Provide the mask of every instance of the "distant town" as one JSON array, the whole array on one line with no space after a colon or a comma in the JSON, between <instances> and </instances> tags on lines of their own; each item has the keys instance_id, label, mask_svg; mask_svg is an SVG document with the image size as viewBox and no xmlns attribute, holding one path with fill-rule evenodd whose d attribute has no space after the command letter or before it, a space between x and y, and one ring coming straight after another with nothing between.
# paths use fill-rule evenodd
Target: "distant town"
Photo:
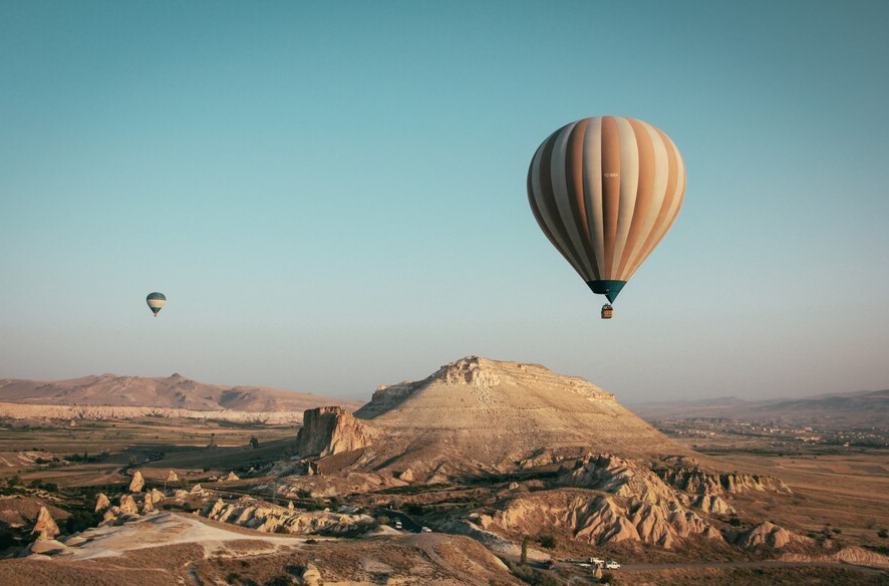
<instances>
[{"instance_id":1,"label":"distant town","mask_svg":"<svg viewBox=\"0 0 889 586\"><path fill-rule=\"evenodd\" d=\"M651 421L656 428L670 437L681 439L699 449L718 451L722 442L731 442L734 451L738 450L739 444L758 449L769 449L773 451L807 448L885 448L889 447L889 426L883 427L873 426L848 429L838 429L829 425L802 425L781 421L753 422L721 417L715 418L698 417L685 419L664 419Z\"/></svg>"}]
</instances>

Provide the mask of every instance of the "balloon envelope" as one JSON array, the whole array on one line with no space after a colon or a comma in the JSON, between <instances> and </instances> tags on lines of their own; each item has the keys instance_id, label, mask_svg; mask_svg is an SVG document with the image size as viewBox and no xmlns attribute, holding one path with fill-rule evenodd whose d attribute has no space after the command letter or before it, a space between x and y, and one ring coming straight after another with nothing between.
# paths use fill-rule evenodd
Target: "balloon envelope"
<instances>
[{"instance_id":1,"label":"balloon envelope","mask_svg":"<svg viewBox=\"0 0 889 586\"><path fill-rule=\"evenodd\" d=\"M632 118L606 116L583 119L564 126L548 137L539 147L530 164L527 189L531 209L542 231L596 294L603 294L613 302L625 284L663 238L676 219L684 198L686 179L685 167L679 151L667 135L652 125Z\"/></svg>"},{"instance_id":2,"label":"balloon envelope","mask_svg":"<svg viewBox=\"0 0 889 586\"><path fill-rule=\"evenodd\" d=\"M166 303L166 297L161 293L157 292L153 292L148 295L146 299L147 304L153 313L156 318L158 312L163 308Z\"/></svg>"}]
</instances>

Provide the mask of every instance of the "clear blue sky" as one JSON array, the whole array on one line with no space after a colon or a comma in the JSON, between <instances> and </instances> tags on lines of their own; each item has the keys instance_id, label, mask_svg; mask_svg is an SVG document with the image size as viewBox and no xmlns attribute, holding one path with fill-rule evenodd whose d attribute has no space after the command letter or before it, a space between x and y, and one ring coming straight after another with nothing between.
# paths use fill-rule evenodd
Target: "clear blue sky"
<instances>
[{"instance_id":1,"label":"clear blue sky","mask_svg":"<svg viewBox=\"0 0 889 586\"><path fill-rule=\"evenodd\" d=\"M63 378L103 372L155 376L178 372L208 382L263 385L351 397L368 397L377 385L425 376L440 365L468 354L532 362L588 378L626 401L729 395L755 398L889 387L889 194L885 185L889 162L889 2L679 2L387 2L0 2L0 377ZM593 294L541 234L526 204L526 168L538 144L562 123L606 113L650 121L670 135L683 153L689 176L686 201L675 227L623 291L611 323L598 319L601 298ZM167 294L169 305L153 320L143 299L154 290Z\"/></svg>"}]
</instances>

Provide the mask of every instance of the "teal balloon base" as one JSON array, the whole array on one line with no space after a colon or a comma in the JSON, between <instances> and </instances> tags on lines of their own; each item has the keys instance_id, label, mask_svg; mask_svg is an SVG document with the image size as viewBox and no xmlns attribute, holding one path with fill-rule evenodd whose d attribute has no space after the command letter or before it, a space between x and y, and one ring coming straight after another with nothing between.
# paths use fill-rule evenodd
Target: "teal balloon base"
<instances>
[{"instance_id":1,"label":"teal balloon base","mask_svg":"<svg viewBox=\"0 0 889 586\"><path fill-rule=\"evenodd\" d=\"M626 281L616 280L594 280L592 281L587 281L587 284L594 293L598 294L605 295L609 302L613 303L626 283Z\"/></svg>"}]
</instances>

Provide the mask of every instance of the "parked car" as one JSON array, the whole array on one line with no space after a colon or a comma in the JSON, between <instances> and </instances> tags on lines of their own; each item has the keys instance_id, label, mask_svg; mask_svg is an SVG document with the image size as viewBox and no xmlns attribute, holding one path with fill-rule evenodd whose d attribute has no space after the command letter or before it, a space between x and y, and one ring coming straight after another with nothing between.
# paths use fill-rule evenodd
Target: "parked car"
<instances>
[{"instance_id":1,"label":"parked car","mask_svg":"<svg viewBox=\"0 0 889 586\"><path fill-rule=\"evenodd\" d=\"M613 560L606 562L605 567L608 569L618 569L622 566L620 564Z\"/></svg>"},{"instance_id":2,"label":"parked car","mask_svg":"<svg viewBox=\"0 0 889 586\"><path fill-rule=\"evenodd\" d=\"M402 524L400 520L396 520L394 524L394 527L397 529L401 530L402 528Z\"/></svg>"},{"instance_id":3,"label":"parked car","mask_svg":"<svg viewBox=\"0 0 889 586\"><path fill-rule=\"evenodd\" d=\"M422 532L429 533L433 531L429 528L429 527L423 526L421 529Z\"/></svg>"},{"instance_id":4,"label":"parked car","mask_svg":"<svg viewBox=\"0 0 889 586\"><path fill-rule=\"evenodd\" d=\"M547 559L543 564L544 568L547 569L551 569L556 566L555 565L555 561L552 559Z\"/></svg>"}]
</instances>

